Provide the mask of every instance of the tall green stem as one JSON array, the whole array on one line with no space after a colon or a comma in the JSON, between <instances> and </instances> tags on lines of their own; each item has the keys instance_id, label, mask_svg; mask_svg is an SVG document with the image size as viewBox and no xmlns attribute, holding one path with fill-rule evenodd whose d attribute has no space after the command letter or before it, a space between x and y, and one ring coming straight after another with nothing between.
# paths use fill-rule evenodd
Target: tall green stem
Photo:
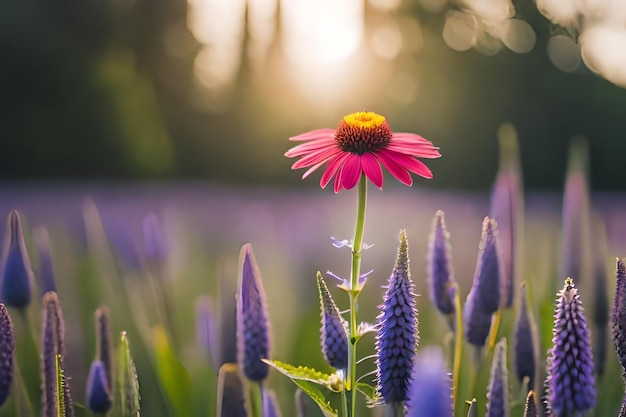
<instances>
[{"instance_id":1,"label":"tall green stem","mask_svg":"<svg viewBox=\"0 0 626 417\"><path fill-rule=\"evenodd\" d=\"M358 340L357 318L358 306L357 299L361 289L359 284L364 227L367 195L367 181L365 175L362 173L359 183L358 190L357 211L355 232L352 249L352 258L350 284L349 292L350 304L350 331L349 350L348 367L346 385L346 389L351 391L350 416L355 417L356 395L356 364L357 360L356 347Z\"/></svg>"}]
</instances>

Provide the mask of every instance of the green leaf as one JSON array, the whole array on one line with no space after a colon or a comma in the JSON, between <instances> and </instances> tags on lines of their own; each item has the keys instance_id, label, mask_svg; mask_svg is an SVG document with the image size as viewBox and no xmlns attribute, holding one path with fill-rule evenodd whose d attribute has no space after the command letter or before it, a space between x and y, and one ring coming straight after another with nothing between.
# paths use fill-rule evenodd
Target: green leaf
<instances>
[{"instance_id":1,"label":"green leaf","mask_svg":"<svg viewBox=\"0 0 626 417\"><path fill-rule=\"evenodd\" d=\"M264 359L263 361L291 379L308 381L311 382L328 387L336 383L334 375L328 374L315 370L315 369L302 366L295 366L275 360L268 360Z\"/></svg>"},{"instance_id":2,"label":"green leaf","mask_svg":"<svg viewBox=\"0 0 626 417\"><path fill-rule=\"evenodd\" d=\"M140 402L139 387L137 375L134 362L131 355L128 339L125 332L121 333L121 343L119 351L119 368L118 389L120 400L120 404L123 417L140 417Z\"/></svg>"},{"instance_id":3,"label":"green leaf","mask_svg":"<svg viewBox=\"0 0 626 417\"><path fill-rule=\"evenodd\" d=\"M191 416L193 411L191 395L192 391L191 382L191 378L187 370L177 358L170 344L165 330L160 326L156 326L153 330L153 343L155 350L156 369L160 382L170 401L175 415L179 417L184 417Z\"/></svg>"},{"instance_id":4,"label":"green leaf","mask_svg":"<svg viewBox=\"0 0 626 417\"><path fill-rule=\"evenodd\" d=\"M319 406L321 410L326 417L338 417L338 411L330 405L325 396L314 384L322 385L334 391L339 392L337 387L341 385L341 381L336 374L326 374L311 368L300 366L295 366L275 360L268 360L264 359L263 361L288 377Z\"/></svg>"},{"instance_id":5,"label":"green leaf","mask_svg":"<svg viewBox=\"0 0 626 417\"><path fill-rule=\"evenodd\" d=\"M372 386L366 383L361 382L357 382L356 387L357 391L364 395L368 401L375 402L377 399L377 395L375 387Z\"/></svg>"},{"instance_id":6,"label":"green leaf","mask_svg":"<svg viewBox=\"0 0 626 417\"><path fill-rule=\"evenodd\" d=\"M306 380L299 379L295 379L291 378L294 383L314 401L320 408L325 417L338 417L338 413L337 409L333 408L324 395L314 384Z\"/></svg>"}]
</instances>

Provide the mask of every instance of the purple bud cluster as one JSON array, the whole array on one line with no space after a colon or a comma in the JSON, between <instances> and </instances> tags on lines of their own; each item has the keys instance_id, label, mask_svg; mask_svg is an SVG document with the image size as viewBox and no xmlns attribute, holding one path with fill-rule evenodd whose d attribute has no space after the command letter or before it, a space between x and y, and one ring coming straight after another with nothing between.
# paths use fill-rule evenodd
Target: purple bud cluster
<instances>
[{"instance_id":1,"label":"purple bud cluster","mask_svg":"<svg viewBox=\"0 0 626 417\"><path fill-rule=\"evenodd\" d=\"M321 313L321 336L322 352L326 361L333 367L339 369L347 369L348 365L348 343L346 331L341 317L333 299L319 271L317 274L317 282L320 299Z\"/></svg>"},{"instance_id":2,"label":"purple bud cluster","mask_svg":"<svg viewBox=\"0 0 626 417\"><path fill-rule=\"evenodd\" d=\"M377 363L377 378L378 390L385 403L399 403L408 400L408 391L418 339L418 323L413 283L410 276L407 239L405 231L401 231L397 257L395 265L388 281L387 289L378 319L378 333L376 339Z\"/></svg>"},{"instance_id":3,"label":"purple bud cluster","mask_svg":"<svg viewBox=\"0 0 626 417\"><path fill-rule=\"evenodd\" d=\"M589 331L578 291L575 287L572 279L568 278L565 283L557 298L553 331L553 346L548 353L548 374L546 384L548 392L547 397L548 404L553 414L557 417L571 415L576 412L582 413L594 407L596 400L596 394L594 374L594 366L590 343Z\"/></svg>"},{"instance_id":4,"label":"purple bud cluster","mask_svg":"<svg viewBox=\"0 0 626 417\"><path fill-rule=\"evenodd\" d=\"M240 256L240 270L239 289L237 301L237 327L238 361L245 376L252 381L262 381L268 376L269 368L262 360L269 358L270 341L269 336L269 323L266 298L262 283L262 277L250 244L246 244L242 248Z\"/></svg>"},{"instance_id":5,"label":"purple bud cluster","mask_svg":"<svg viewBox=\"0 0 626 417\"><path fill-rule=\"evenodd\" d=\"M449 242L449 234L445 224L443 211L440 210L436 212L430 239L428 250L428 275L430 290L430 298L434 304L442 314L449 314L453 313L455 309L454 302L450 289L454 282L454 275L451 260L451 248Z\"/></svg>"}]
</instances>

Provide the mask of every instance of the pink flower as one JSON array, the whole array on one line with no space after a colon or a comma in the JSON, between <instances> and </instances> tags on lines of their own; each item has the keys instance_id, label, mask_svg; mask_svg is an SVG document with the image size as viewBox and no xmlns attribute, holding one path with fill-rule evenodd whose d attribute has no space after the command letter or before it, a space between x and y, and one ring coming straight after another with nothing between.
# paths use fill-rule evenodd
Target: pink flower
<instances>
[{"instance_id":1,"label":"pink flower","mask_svg":"<svg viewBox=\"0 0 626 417\"><path fill-rule=\"evenodd\" d=\"M338 193L342 188L351 189L358 183L362 173L381 189L383 185L383 176L381 164L399 181L408 186L412 186L411 172L428 179L432 178L432 173L425 164L414 157L435 159L441 156L437 148L429 141L418 135L409 133L392 133L384 116L371 112L358 112L344 116L337 129L318 129L291 138L289 140L307 142L296 146L285 153L285 157L301 157L291 167L295 169L310 167L303 175L303 179L323 165L327 165L320 181L320 186L324 189L334 176L334 192Z\"/></svg>"}]
</instances>

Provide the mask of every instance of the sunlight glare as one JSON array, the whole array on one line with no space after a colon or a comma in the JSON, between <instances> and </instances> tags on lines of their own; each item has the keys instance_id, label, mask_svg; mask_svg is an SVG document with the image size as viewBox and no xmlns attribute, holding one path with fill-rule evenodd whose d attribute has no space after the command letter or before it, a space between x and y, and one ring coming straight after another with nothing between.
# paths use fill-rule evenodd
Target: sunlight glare
<instances>
[{"instance_id":1,"label":"sunlight glare","mask_svg":"<svg viewBox=\"0 0 626 417\"><path fill-rule=\"evenodd\" d=\"M329 65L337 64L355 52L361 41L363 32L363 3L359 0L320 0L316 1L304 0L281 0L281 16L282 42L287 56L294 64L302 66Z\"/></svg>"}]
</instances>

